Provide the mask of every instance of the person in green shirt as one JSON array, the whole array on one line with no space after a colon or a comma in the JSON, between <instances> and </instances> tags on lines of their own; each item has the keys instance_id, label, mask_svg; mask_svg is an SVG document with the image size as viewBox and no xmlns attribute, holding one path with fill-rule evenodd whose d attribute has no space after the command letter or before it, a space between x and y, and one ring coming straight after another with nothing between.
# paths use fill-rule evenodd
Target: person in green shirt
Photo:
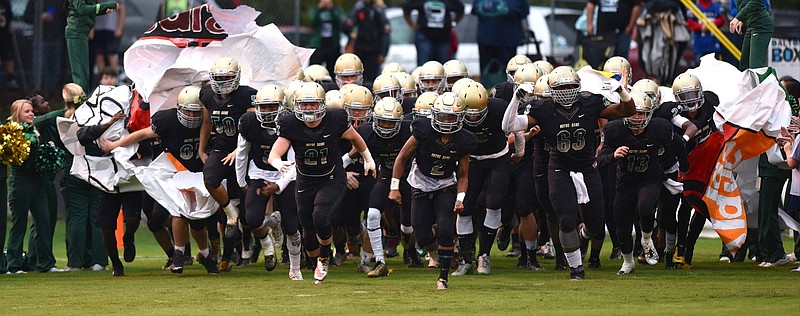
<instances>
[{"instance_id":1,"label":"person in green shirt","mask_svg":"<svg viewBox=\"0 0 800 316\"><path fill-rule=\"evenodd\" d=\"M731 20L729 27L731 33L742 34L743 29L746 27L742 47L742 51L739 68L741 70L752 68L759 68L767 66L767 56L769 44L771 38L774 30L774 24L771 16L768 11L766 6L762 0L740 0L737 3L738 14Z\"/></svg>"},{"instance_id":2,"label":"person in green shirt","mask_svg":"<svg viewBox=\"0 0 800 316\"><path fill-rule=\"evenodd\" d=\"M113 12L118 9L119 5L115 2L98 3L97 0L66 0L65 5L68 12L67 19L67 24L65 28L65 36L73 82L81 86L86 91L88 91L89 69L89 52L88 35L95 23L95 16Z\"/></svg>"},{"instance_id":3,"label":"person in green shirt","mask_svg":"<svg viewBox=\"0 0 800 316\"><path fill-rule=\"evenodd\" d=\"M322 65L324 63L330 74L334 73L334 65L341 52L339 40L341 36L341 24L346 20L345 11L331 0L319 0L317 5L311 9L309 16L314 29L314 33L308 43L308 47L316 49L310 58L309 63Z\"/></svg>"}]
</instances>

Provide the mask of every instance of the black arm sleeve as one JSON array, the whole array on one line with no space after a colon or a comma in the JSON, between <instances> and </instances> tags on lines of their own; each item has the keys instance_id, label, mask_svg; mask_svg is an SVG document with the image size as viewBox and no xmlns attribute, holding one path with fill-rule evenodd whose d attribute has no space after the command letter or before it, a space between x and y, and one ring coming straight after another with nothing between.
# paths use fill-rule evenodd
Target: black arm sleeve
<instances>
[{"instance_id":1,"label":"black arm sleeve","mask_svg":"<svg viewBox=\"0 0 800 316\"><path fill-rule=\"evenodd\" d=\"M85 126L80 128L77 132L77 134L80 144L84 146L88 146L94 143L95 140L101 136L103 132L99 125L95 125L93 126Z\"/></svg>"},{"instance_id":2,"label":"black arm sleeve","mask_svg":"<svg viewBox=\"0 0 800 316\"><path fill-rule=\"evenodd\" d=\"M617 148L612 148L608 143L604 143L600 153L597 157L597 164L598 168L606 166L610 164L615 160L614 156L614 152Z\"/></svg>"},{"instance_id":3,"label":"black arm sleeve","mask_svg":"<svg viewBox=\"0 0 800 316\"><path fill-rule=\"evenodd\" d=\"M679 134L674 134L672 138L676 140L672 142L671 147L672 152L676 153L680 165L679 170L682 172L686 172L690 169L690 165L684 142L682 136L678 135Z\"/></svg>"}]
</instances>

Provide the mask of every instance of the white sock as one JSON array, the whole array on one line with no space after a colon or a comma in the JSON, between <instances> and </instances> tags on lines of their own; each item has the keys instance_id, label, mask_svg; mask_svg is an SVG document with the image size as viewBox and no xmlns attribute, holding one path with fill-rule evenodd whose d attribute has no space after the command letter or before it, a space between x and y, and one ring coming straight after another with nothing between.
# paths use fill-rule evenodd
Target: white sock
<instances>
[{"instance_id":1,"label":"white sock","mask_svg":"<svg viewBox=\"0 0 800 316\"><path fill-rule=\"evenodd\" d=\"M644 242L646 240L651 240L652 236L652 232L642 232L642 242Z\"/></svg>"},{"instance_id":2,"label":"white sock","mask_svg":"<svg viewBox=\"0 0 800 316\"><path fill-rule=\"evenodd\" d=\"M208 257L210 253L209 248L204 248L197 251L205 258L207 258Z\"/></svg>"},{"instance_id":3,"label":"white sock","mask_svg":"<svg viewBox=\"0 0 800 316\"><path fill-rule=\"evenodd\" d=\"M185 250L185 246L174 246L174 250L176 251L180 250L178 251L184 252Z\"/></svg>"},{"instance_id":4,"label":"white sock","mask_svg":"<svg viewBox=\"0 0 800 316\"><path fill-rule=\"evenodd\" d=\"M264 256L268 256L272 255L273 256L275 255L274 244L271 237L268 234L267 236L261 239L260 240L260 241L263 251Z\"/></svg>"},{"instance_id":5,"label":"white sock","mask_svg":"<svg viewBox=\"0 0 800 316\"><path fill-rule=\"evenodd\" d=\"M631 264L635 264L633 256L633 253L625 254L623 252L622 256L624 261L624 263Z\"/></svg>"},{"instance_id":6,"label":"white sock","mask_svg":"<svg viewBox=\"0 0 800 316\"><path fill-rule=\"evenodd\" d=\"M380 222L381 214L379 210L371 207L368 211L368 214L366 223L369 240L372 247L373 252L377 261L384 262L384 254L382 242L382 233L380 227Z\"/></svg>"},{"instance_id":7,"label":"white sock","mask_svg":"<svg viewBox=\"0 0 800 316\"><path fill-rule=\"evenodd\" d=\"M537 249L538 246L537 241L536 239L532 240L525 240L526 249L530 250L534 250Z\"/></svg>"},{"instance_id":8,"label":"white sock","mask_svg":"<svg viewBox=\"0 0 800 316\"><path fill-rule=\"evenodd\" d=\"M288 239L286 244L287 244L288 253L289 253L290 268L294 270L300 270L300 263L301 241L301 237L299 232L295 232L295 233L291 235L287 235Z\"/></svg>"},{"instance_id":9,"label":"white sock","mask_svg":"<svg viewBox=\"0 0 800 316\"><path fill-rule=\"evenodd\" d=\"M581 252L580 248L576 250L571 252L565 252L565 256L570 267L572 268L576 268L582 265Z\"/></svg>"}]
</instances>

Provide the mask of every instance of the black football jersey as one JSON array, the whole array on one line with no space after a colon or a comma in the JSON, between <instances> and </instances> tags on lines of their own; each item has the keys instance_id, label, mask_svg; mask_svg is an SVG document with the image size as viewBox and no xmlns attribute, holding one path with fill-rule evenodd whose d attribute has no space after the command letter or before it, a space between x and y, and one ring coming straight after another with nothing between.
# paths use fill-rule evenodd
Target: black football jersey
<instances>
[{"instance_id":1,"label":"black football jersey","mask_svg":"<svg viewBox=\"0 0 800 316\"><path fill-rule=\"evenodd\" d=\"M241 136L246 140L251 143L250 150L248 153L248 158L251 159L258 168L265 170L276 171L268 162L269 154L275 141L278 137L276 129L262 127L254 112L249 112L242 115L239 122L239 131Z\"/></svg>"},{"instance_id":2,"label":"black football jersey","mask_svg":"<svg viewBox=\"0 0 800 316\"><path fill-rule=\"evenodd\" d=\"M427 118L418 118L411 123L411 132L415 139L418 145L416 153L416 162L417 166L423 174L431 178L440 179L445 179L451 177L455 171L460 157L471 154L477 146L477 137L471 132L463 128L457 132L450 135L450 140L446 143L442 143L440 136L441 134L435 131L431 125L431 120Z\"/></svg>"},{"instance_id":3,"label":"black football jersey","mask_svg":"<svg viewBox=\"0 0 800 316\"><path fill-rule=\"evenodd\" d=\"M411 121L402 121L400 130L394 137L387 139L383 138L374 132L372 122L358 126L356 130L365 141L379 168L379 175L383 178L391 178L396 157L404 145L411 135ZM404 168L407 174L410 168Z\"/></svg>"},{"instance_id":4,"label":"black football jersey","mask_svg":"<svg viewBox=\"0 0 800 316\"><path fill-rule=\"evenodd\" d=\"M178 121L177 112L177 108L173 108L155 112L151 118L151 129L159 136L161 145L177 159L188 171L195 172L202 172L203 168L203 163L199 156L199 142L200 128L187 128Z\"/></svg>"},{"instance_id":5,"label":"black football jersey","mask_svg":"<svg viewBox=\"0 0 800 316\"><path fill-rule=\"evenodd\" d=\"M257 90L247 86L241 86L236 90L230 94L226 100L219 100L217 96L212 90L210 85L206 85L201 88L200 95L200 99L208 110L212 125L212 130L211 134L214 139L213 145L213 149L229 153L235 150L237 145L238 129L238 123L240 118L252 105L251 97L257 93Z\"/></svg>"},{"instance_id":6,"label":"black football jersey","mask_svg":"<svg viewBox=\"0 0 800 316\"><path fill-rule=\"evenodd\" d=\"M634 135L630 128L626 127L622 119L609 122L604 129L604 143L599 160L606 160L613 159L614 150L622 146L627 146L629 150L626 156L618 160L617 175L617 186L642 183L659 182L666 180L662 167L659 161L659 152L664 148L672 147L675 142L681 142L672 130L671 123L661 118L652 118L642 134Z\"/></svg>"},{"instance_id":7,"label":"black football jersey","mask_svg":"<svg viewBox=\"0 0 800 316\"><path fill-rule=\"evenodd\" d=\"M496 84L494 87L494 93L493 97L501 99L509 103L513 97L515 86L515 84L511 82L506 81Z\"/></svg>"},{"instance_id":8,"label":"black football jersey","mask_svg":"<svg viewBox=\"0 0 800 316\"><path fill-rule=\"evenodd\" d=\"M670 122L675 117L681 114L681 107L677 102L669 101L670 102L665 102L660 105L653 114L653 118L660 118ZM677 161L677 153L673 152L670 147L663 147L659 152L659 161L662 167L666 170L672 167ZM684 132L682 128L671 124L673 131L679 135L683 135ZM679 141L683 141L681 138Z\"/></svg>"},{"instance_id":9,"label":"black football jersey","mask_svg":"<svg viewBox=\"0 0 800 316\"><path fill-rule=\"evenodd\" d=\"M487 106L488 111L483 122L475 127L469 125L464 122L463 127L473 133L478 138L478 145L471 155L488 155L497 153L503 150L507 145L507 138L505 132L501 129L503 116L508 103L499 98L489 98L489 102Z\"/></svg>"},{"instance_id":10,"label":"black football jersey","mask_svg":"<svg viewBox=\"0 0 800 316\"><path fill-rule=\"evenodd\" d=\"M713 118L715 110L715 107L719 105L719 98L713 92L707 91L703 91L704 98L704 102L701 107L697 110L696 114L693 118L688 112L683 113L697 127L698 132L694 138L693 138L686 144L687 152L694 148L697 145L704 142L713 132L717 131Z\"/></svg>"},{"instance_id":11,"label":"black football jersey","mask_svg":"<svg viewBox=\"0 0 800 316\"><path fill-rule=\"evenodd\" d=\"M320 84L325 92L327 93L328 91L335 90L339 90L339 89L338 85L334 82L324 82Z\"/></svg>"},{"instance_id":12,"label":"black football jersey","mask_svg":"<svg viewBox=\"0 0 800 316\"><path fill-rule=\"evenodd\" d=\"M296 155L296 164L300 175L316 177L330 175L337 166L342 167L340 144L340 140L344 132L351 126L346 112L342 109L328 109L319 126L310 129L304 122L299 120L293 115L284 115L279 120L279 136L289 140Z\"/></svg>"},{"instance_id":13,"label":"black football jersey","mask_svg":"<svg viewBox=\"0 0 800 316\"><path fill-rule=\"evenodd\" d=\"M551 147L549 152L550 156L549 164L550 168L584 172L592 170L595 159L596 144L597 138L595 132L598 128L598 120L601 111L605 108L602 95L593 95L583 96L573 105L571 111L567 112L562 106L554 104L553 100L534 101L531 105L528 115L534 117L541 129L540 133Z\"/></svg>"}]
</instances>

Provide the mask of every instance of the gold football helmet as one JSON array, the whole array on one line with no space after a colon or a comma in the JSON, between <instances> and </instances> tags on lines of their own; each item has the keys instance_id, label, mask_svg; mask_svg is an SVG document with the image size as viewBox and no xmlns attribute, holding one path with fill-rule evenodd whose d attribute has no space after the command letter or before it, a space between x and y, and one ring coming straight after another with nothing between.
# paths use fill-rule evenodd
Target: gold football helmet
<instances>
[{"instance_id":1,"label":"gold football helmet","mask_svg":"<svg viewBox=\"0 0 800 316\"><path fill-rule=\"evenodd\" d=\"M332 81L330 74L326 68L318 64L314 64L307 67L304 71L304 80L307 82L311 82L311 81L319 83L328 82Z\"/></svg>"},{"instance_id":2,"label":"gold football helmet","mask_svg":"<svg viewBox=\"0 0 800 316\"><path fill-rule=\"evenodd\" d=\"M514 75L519 66L533 62L527 56L523 55L516 55L510 59L507 63L506 69L507 79L508 82L514 82Z\"/></svg>"},{"instance_id":3,"label":"gold football helmet","mask_svg":"<svg viewBox=\"0 0 800 316\"><path fill-rule=\"evenodd\" d=\"M443 65L436 61L428 61L420 67L419 76L419 83L418 85L421 91L426 92L431 91L441 93L445 86L445 75Z\"/></svg>"},{"instance_id":4,"label":"gold football helmet","mask_svg":"<svg viewBox=\"0 0 800 316\"><path fill-rule=\"evenodd\" d=\"M392 138L399 132L402 124L403 114L403 109L401 104L394 98L388 96L377 101L373 110L373 121L372 125L373 129L377 135L383 138Z\"/></svg>"},{"instance_id":5,"label":"gold football helmet","mask_svg":"<svg viewBox=\"0 0 800 316\"><path fill-rule=\"evenodd\" d=\"M185 86L180 92L177 100L178 106L177 111L178 121L187 128L199 128L202 122L204 105L200 100L200 87L194 86Z\"/></svg>"},{"instance_id":6,"label":"gold football helmet","mask_svg":"<svg viewBox=\"0 0 800 316\"><path fill-rule=\"evenodd\" d=\"M417 99L415 103L414 109L412 111L412 118L415 119L418 117L431 117L433 105L438 97L438 94L435 92L425 92L420 95Z\"/></svg>"},{"instance_id":7,"label":"gold football helmet","mask_svg":"<svg viewBox=\"0 0 800 316\"><path fill-rule=\"evenodd\" d=\"M651 119L655 108L653 104L652 98L642 91L631 91L631 97L635 104L636 110L636 114L622 119L625 126L631 129L636 130L642 129L646 127Z\"/></svg>"},{"instance_id":8,"label":"gold football helmet","mask_svg":"<svg viewBox=\"0 0 800 316\"><path fill-rule=\"evenodd\" d=\"M661 97L659 86L655 81L648 79L641 79L635 83L632 87L632 91L641 91L650 96L653 101L654 107L656 109L660 105Z\"/></svg>"},{"instance_id":9,"label":"gold football helmet","mask_svg":"<svg viewBox=\"0 0 800 316\"><path fill-rule=\"evenodd\" d=\"M416 83L412 77L412 76L404 72L398 72L392 74L398 81L401 86L401 91L402 99L406 99L412 97L417 97L417 88Z\"/></svg>"},{"instance_id":10,"label":"gold football helmet","mask_svg":"<svg viewBox=\"0 0 800 316\"><path fill-rule=\"evenodd\" d=\"M603 71L609 72L622 77L624 73L627 77L627 82L622 84L630 86L632 82L632 69L630 64L626 58L619 56L615 56L608 59L605 63L603 67Z\"/></svg>"},{"instance_id":11,"label":"gold football helmet","mask_svg":"<svg viewBox=\"0 0 800 316\"><path fill-rule=\"evenodd\" d=\"M453 84L460 79L469 77L468 71L466 66L463 62L453 59L455 60L450 60L444 63L443 67L445 75L446 81L445 87L445 91L452 91Z\"/></svg>"},{"instance_id":12,"label":"gold football helmet","mask_svg":"<svg viewBox=\"0 0 800 316\"><path fill-rule=\"evenodd\" d=\"M314 122L320 120L324 117L326 112L325 105L325 92L320 84L313 82L306 82L301 84L294 93L294 115L300 120L306 122Z\"/></svg>"},{"instance_id":13,"label":"gold football helmet","mask_svg":"<svg viewBox=\"0 0 800 316\"><path fill-rule=\"evenodd\" d=\"M258 91L257 94L253 97L252 104L255 108L256 117L261 124L273 123L277 120L282 109L285 97L284 91L280 86L273 84L267 84Z\"/></svg>"},{"instance_id":14,"label":"gold football helmet","mask_svg":"<svg viewBox=\"0 0 800 316\"><path fill-rule=\"evenodd\" d=\"M340 91L342 92L344 108L351 120L357 124L367 121L370 117L370 112L374 101L372 92L371 92L365 87L357 85L349 85Z\"/></svg>"},{"instance_id":15,"label":"gold football helmet","mask_svg":"<svg viewBox=\"0 0 800 316\"><path fill-rule=\"evenodd\" d=\"M458 132L461 129L463 121L465 106L461 97L451 92L446 92L438 96L432 107L432 117L431 124L434 130L443 134L450 134Z\"/></svg>"},{"instance_id":16,"label":"gold football helmet","mask_svg":"<svg viewBox=\"0 0 800 316\"><path fill-rule=\"evenodd\" d=\"M553 100L567 110L571 109L572 105L580 99L580 89L581 87L580 78L573 68L568 66L559 66L552 71L548 76L548 84Z\"/></svg>"},{"instance_id":17,"label":"gold football helmet","mask_svg":"<svg viewBox=\"0 0 800 316\"><path fill-rule=\"evenodd\" d=\"M480 125L485 119L488 113L488 102L489 100L488 93L483 85L478 82L473 82L458 91L457 94L463 101L465 107L464 114L464 121L467 125L474 126Z\"/></svg>"},{"instance_id":18,"label":"gold football helmet","mask_svg":"<svg viewBox=\"0 0 800 316\"><path fill-rule=\"evenodd\" d=\"M393 63L388 63L383 66L383 69L381 74L388 74L402 72L406 72L405 68L400 64L395 62L391 62Z\"/></svg>"},{"instance_id":19,"label":"gold football helmet","mask_svg":"<svg viewBox=\"0 0 800 316\"><path fill-rule=\"evenodd\" d=\"M332 109L344 109L344 100L340 90L331 90L325 93L325 102L327 110Z\"/></svg>"},{"instance_id":20,"label":"gold football helmet","mask_svg":"<svg viewBox=\"0 0 800 316\"><path fill-rule=\"evenodd\" d=\"M210 70L210 84L215 94L222 95L229 94L239 88L240 74L240 69L238 61L230 57L221 57L215 61Z\"/></svg>"},{"instance_id":21,"label":"gold football helmet","mask_svg":"<svg viewBox=\"0 0 800 316\"><path fill-rule=\"evenodd\" d=\"M684 111L692 112L697 111L704 102L704 98L702 84L696 76L688 73L684 73L677 76L673 82L673 93L677 102L682 106Z\"/></svg>"},{"instance_id":22,"label":"gold football helmet","mask_svg":"<svg viewBox=\"0 0 800 316\"><path fill-rule=\"evenodd\" d=\"M350 53L346 53L339 56L336 61L334 67L335 80L340 89L344 84L353 83L360 85L363 83L363 73L364 69L362 61L357 55Z\"/></svg>"},{"instance_id":23,"label":"gold football helmet","mask_svg":"<svg viewBox=\"0 0 800 316\"><path fill-rule=\"evenodd\" d=\"M534 65L538 67L546 74L548 74L553 71L554 67L553 66L550 62L543 60L538 60L533 62Z\"/></svg>"},{"instance_id":24,"label":"gold football helmet","mask_svg":"<svg viewBox=\"0 0 800 316\"><path fill-rule=\"evenodd\" d=\"M376 99L381 99L385 97L391 97L397 99L399 103L402 99L401 91L402 89L400 83L393 74L382 74L375 78L372 88Z\"/></svg>"}]
</instances>

